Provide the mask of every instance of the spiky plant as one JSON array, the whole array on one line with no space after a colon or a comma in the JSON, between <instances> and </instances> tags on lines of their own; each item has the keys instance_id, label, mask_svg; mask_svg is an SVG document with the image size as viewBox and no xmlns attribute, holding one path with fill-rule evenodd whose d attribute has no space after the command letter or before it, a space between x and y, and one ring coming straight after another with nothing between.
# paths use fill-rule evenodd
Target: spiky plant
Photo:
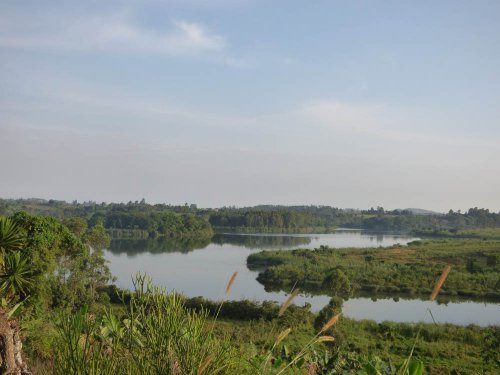
<instances>
[{"instance_id":1,"label":"spiky plant","mask_svg":"<svg viewBox=\"0 0 500 375\"><path fill-rule=\"evenodd\" d=\"M19 251L24 247L24 241L22 235L21 229L11 220L7 218L0 217L0 271L3 267L5 255L14 251Z\"/></svg>"},{"instance_id":2,"label":"spiky plant","mask_svg":"<svg viewBox=\"0 0 500 375\"><path fill-rule=\"evenodd\" d=\"M0 292L8 297L18 295L22 297L26 296L30 287L33 283L32 278L32 270L27 259L23 258L20 251L5 253L3 261L3 268L0 272Z\"/></svg>"}]
</instances>

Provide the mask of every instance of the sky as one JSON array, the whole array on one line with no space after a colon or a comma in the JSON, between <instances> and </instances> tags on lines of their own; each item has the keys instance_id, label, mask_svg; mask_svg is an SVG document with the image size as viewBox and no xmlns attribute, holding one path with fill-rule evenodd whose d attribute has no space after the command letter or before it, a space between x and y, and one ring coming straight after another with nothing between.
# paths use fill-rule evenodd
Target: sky
<instances>
[{"instance_id":1,"label":"sky","mask_svg":"<svg viewBox=\"0 0 500 375\"><path fill-rule=\"evenodd\" d=\"M188 0L28 1L2 0L0 9L0 198L34 197L64 200L122 202L144 199L151 203L196 203L199 207L242 206L261 204L314 204L350 208L383 207L387 209L416 207L442 211L482 207L500 211L500 2L496 0L385 1L369 0L322 1Z\"/></svg>"}]
</instances>

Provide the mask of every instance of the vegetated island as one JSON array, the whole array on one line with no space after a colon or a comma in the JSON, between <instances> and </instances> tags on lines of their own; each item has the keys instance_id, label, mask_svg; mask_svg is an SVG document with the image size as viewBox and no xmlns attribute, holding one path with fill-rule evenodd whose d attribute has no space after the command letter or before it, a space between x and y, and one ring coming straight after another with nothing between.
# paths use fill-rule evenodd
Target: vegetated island
<instances>
[{"instance_id":1,"label":"vegetated island","mask_svg":"<svg viewBox=\"0 0 500 375\"><path fill-rule=\"evenodd\" d=\"M466 240L446 239L437 240L414 241L405 246L397 245L385 248L351 249L336 249L323 246L315 250L271 251L264 251L250 255L247 259L248 268L260 270L257 280L268 289L289 290L294 284L308 291L345 296L366 294L391 296L404 295L429 296L437 276L446 264L451 264L453 269L448 278L445 286L441 291L441 295L465 297L481 300L500 301L500 240Z\"/></svg>"}]
</instances>

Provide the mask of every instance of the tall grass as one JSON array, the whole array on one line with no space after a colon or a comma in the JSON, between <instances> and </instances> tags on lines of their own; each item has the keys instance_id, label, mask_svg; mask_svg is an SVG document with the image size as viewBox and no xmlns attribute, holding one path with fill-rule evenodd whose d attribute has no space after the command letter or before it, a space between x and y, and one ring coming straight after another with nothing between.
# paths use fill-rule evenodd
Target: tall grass
<instances>
[{"instance_id":1,"label":"tall grass","mask_svg":"<svg viewBox=\"0 0 500 375\"><path fill-rule=\"evenodd\" d=\"M422 326L421 325L416 334L414 342L409 355L400 367L398 371L398 375L419 375L423 374L424 368L423 363L419 361L412 360L413 354L421 333ZM451 270L451 265L446 265L443 270L439 278L435 284L430 297L430 301L434 301L439 293L447 277ZM428 311L433 319L431 310Z\"/></svg>"},{"instance_id":2,"label":"tall grass","mask_svg":"<svg viewBox=\"0 0 500 375\"><path fill-rule=\"evenodd\" d=\"M206 326L208 315L205 311L197 312L184 308L183 297L174 293L167 294L163 289L153 286L149 278L139 275L135 281L135 289L127 306L127 313L119 318L108 312L102 319L93 319L84 308L74 315L62 317L58 325L60 333L60 342L56 349L53 374L85 374L94 375L117 374L236 374L247 372L245 363L235 347L226 338L217 338Z\"/></svg>"}]
</instances>

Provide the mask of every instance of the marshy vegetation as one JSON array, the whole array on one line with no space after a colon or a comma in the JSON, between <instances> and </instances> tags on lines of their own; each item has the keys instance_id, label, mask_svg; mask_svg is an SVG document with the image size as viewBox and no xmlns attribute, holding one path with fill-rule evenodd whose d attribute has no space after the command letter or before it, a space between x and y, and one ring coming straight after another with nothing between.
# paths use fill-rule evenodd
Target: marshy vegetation
<instances>
[{"instance_id":1,"label":"marshy vegetation","mask_svg":"<svg viewBox=\"0 0 500 375\"><path fill-rule=\"evenodd\" d=\"M440 294L452 296L471 297L478 299L500 301L500 241L492 240L428 240L411 242L406 246L394 246L386 248L358 249L335 249L322 246L316 250L264 251L250 255L246 261L250 268L261 270L257 279L268 288L287 289L296 284L310 291L320 291L334 295L340 295L346 297L367 293L393 296L402 295L412 295L429 296L436 280L435 277L446 264L451 264L454 268Z\"/></svg>"}]
</instances>

